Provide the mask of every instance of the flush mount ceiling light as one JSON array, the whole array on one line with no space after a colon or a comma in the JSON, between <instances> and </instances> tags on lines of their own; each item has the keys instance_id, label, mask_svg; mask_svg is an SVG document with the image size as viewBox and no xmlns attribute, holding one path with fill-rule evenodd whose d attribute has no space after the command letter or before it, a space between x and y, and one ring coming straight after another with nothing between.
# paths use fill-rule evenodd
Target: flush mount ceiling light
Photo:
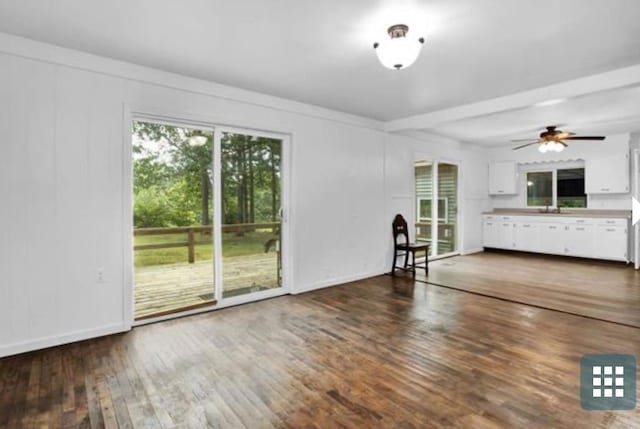
<instances>
[{"instance_id":1,"label":"flush mount ceiling light","mask_svg":"<svg viewBox=\"0 0 640 429\"><path fill-rule=\"evenodd\" d=\"M424 39L422 37L415 39L408 38L407 34L409 30L409 26L402 24L392 25L388 30L389 40L379 43L374 43L374 48L381 63L387 68L399 70L408 67L414 63L420 52Z\"/></svg>"}]
</instances>

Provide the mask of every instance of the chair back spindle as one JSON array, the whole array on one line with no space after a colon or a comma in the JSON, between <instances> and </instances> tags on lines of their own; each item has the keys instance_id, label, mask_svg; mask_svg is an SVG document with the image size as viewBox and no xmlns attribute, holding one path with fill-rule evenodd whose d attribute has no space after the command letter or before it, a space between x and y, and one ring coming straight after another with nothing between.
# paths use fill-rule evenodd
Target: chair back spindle
<instances>
[{"instance_id":1,"label":"chair back spindle","mask_svg":"<svg viewBox=\"0 0 640 429\"><path fill-rule=\"evenodd\" d=\"M408 224L404 218L401 214L397 214L394 219L392 224L393 228L394 248L399 244L406 244L410 243L409 238ZM404 242L398 242L398 238L404 234Z\"/></svg>"}]
</instances>

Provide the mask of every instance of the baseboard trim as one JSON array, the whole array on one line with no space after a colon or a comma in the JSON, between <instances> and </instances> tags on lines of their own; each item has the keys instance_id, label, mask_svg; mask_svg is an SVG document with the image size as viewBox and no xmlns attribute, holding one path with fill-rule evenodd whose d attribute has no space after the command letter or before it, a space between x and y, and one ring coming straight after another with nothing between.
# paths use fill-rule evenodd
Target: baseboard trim
<instances>
[{"instance_id":1,"label":"baseboard trim","mask_svg":"<svg viewBox=\"0 0 640 429\"><path fill-rule=\"evenodd\" d=\"M0 347L0 358L28 352L66 344L72 343L89 339L128 331L123 322L119 324L109 325L92 329L72 332L61 335L52 336L8 345L4 345Z\"/></svg>"},{"instance_id":2,"label":"baseboard trim","mask_svg":"<svg viewBox=\"0 0 640 429\"><path fill-rule=\"evenodd\" d=\"M389 271L381 270L383 269L375 271L366 273L362 273L354 275L320 281L304 287L299 290L292 291L291 294L295 295L304 293L319 289L340 285L346 283L357 281L386 274Z\"/></svg>"},{"instance_id":3,"label":"baseboard trim","mask_svg":"<svg viewBox=\"0 0 640 429\"><path fill-rule=\"evenodd\" d=\"M468 255L478 253L480 253L484 251L484 248L481 247L479 248L466 249L461 252L461 255Z\"/></svg>"}]
</instances>

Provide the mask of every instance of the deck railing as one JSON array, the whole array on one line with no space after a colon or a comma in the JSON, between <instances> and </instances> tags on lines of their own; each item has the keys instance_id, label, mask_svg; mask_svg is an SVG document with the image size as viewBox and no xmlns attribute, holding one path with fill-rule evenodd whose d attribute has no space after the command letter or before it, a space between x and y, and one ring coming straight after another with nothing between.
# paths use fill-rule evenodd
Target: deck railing
<instances>
[{"instance_id":1,"label":"deck railing","mask_svg":"<svg viewBox=\"0 0 640 429\"><path fill-rule=\"evenodd\" d=\"M160 243L137 245L134 246L134 251L145 250L153 250L169 248L184 247L188 247L188 263L195 263L195 246L199 244L212 244L211 239L207 240L196 240L196 233L203 235L212 235L212 225L204 225L206 226L147 228L142 228L134 229L134 237L140 236L161 235L187 234L187 241ZM280 225L280 222L271 222L267 223L254 223L232 224L222 225L222 232L234 232L241 233L253 231L257 229L265 229L270 228L275 232Z\"/></svg>"}]
</instances>

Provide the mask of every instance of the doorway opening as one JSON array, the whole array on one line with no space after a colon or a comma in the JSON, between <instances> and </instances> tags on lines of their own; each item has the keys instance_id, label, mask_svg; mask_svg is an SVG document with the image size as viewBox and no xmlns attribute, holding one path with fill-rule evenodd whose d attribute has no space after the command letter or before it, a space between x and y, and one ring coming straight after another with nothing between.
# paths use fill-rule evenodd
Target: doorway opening
<instances>
[{"instance_id":1,"label":"doorway opening","mask_svg":"<svg viewBox=\"0 0 640 429\"><path fill-rule=\"evenodd\" d=\"M416 236L417 241L424 241L430 243L429 258L435 258L451 256L459 253L458 244L459 229L458 224L458 165L454 163L430 161L419 161L414 164L415 180Z\"/></svg>"},{"instance_id":2,"label":"doorway opening","mask_svg":"<svg viewBox=\"0 0 640 429\"><path fill-rule=\"evenodd\" d=\"M247 302L288 293L285 280L283 239L287 231L282 216L284 212L284 150L288 141L285 136L248 130L219 127L201 127L145 119L133 121L132 131L134 320L142 321Z\"/></svg>"}]
</instances>

